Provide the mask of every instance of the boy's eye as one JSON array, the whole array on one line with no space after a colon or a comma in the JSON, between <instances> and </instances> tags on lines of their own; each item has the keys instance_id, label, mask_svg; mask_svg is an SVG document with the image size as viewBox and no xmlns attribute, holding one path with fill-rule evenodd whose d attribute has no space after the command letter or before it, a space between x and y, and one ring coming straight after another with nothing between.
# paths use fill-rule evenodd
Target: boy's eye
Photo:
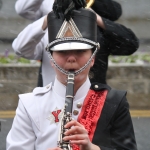
<instances>
[{"instance_id":1,"label":"boy's eye","mask_svg":"<svg viewBox=\"0 0 150 150\"><path fill-rule=\"evenodd\" d=\"M61 54L66 54L73 53L80 54L86 52L86 50L77 50L71 51L67 51L63 50L65 51L56 51Z\"/></svg>"},{"instance_id":2,"label":"boy's eye","mask_svg":"<svg viewBox=\"0 0 150 150\"><path fill-rule=\"evenodd\" d=\"M58 53L66 53L66 51L58 51Z\"/></svg>"},{"instance_id":3,"label":"boy's eye","mask_svg":"<svg viewBox=\"0 0 150 150\"><path fill-rule=\"evenodd\" d=\"M79 50L76 52L81 53L86 52L86 50Z\"/></svg>"}]
</instances>

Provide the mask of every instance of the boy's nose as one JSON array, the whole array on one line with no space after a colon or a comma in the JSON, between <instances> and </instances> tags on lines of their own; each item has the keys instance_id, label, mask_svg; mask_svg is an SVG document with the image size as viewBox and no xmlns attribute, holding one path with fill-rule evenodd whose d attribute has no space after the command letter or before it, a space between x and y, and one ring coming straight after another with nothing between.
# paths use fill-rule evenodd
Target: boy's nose
<instances>
[{"instance_id":1,"label":"boy's nose","mask_svg":"<svg viewBox=\"0 0 150 150\"><path fill-rule=\"evenodd\" d=\"M67 61L70 62L75 62L76 60L76 56L74 52L69 52L68 54Z\"/></svg>"},{"instance_id":2,"label":"boy's nose","mask_svg":"<svg viewBox=\"0 0 150 150\"><path fill-rule=\"evenodd\" d=\"M76 57L73 55L69 55L67 59L68 62L72 62L71 63L76 61Z\"/></svg>"}]
</instances>

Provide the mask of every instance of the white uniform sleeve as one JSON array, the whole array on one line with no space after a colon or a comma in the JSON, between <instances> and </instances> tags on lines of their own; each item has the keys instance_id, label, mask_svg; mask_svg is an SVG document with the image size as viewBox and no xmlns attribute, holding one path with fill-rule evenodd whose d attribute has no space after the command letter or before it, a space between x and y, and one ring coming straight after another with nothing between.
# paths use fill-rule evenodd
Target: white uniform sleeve
<instances>
[{"instance_id":1,"label":"white uniform sleeve","mask_svg":"<svg viewBox=\"0 0 150 150\"><path fill-rule=\"evenodd\" d=\"M6 141L6 150L32 150L36 149L34 147L36 138L34 132L32 128L32 123L22 103L20 99L16 112L16 115L13 122L12 127L10 131L7 136Z\"/></svg>"},{"instance_id":2,"label":"white uniform sleeve","mask_svg":"<svg viewBox=\"0 0 150 150\"><path fill-rule=\"evenodd\" d=\"M28 59L40 60L42 57L42 53L45 48L44 46L44 42L43 37L45 34L47 30L43 31L42 27L44 19L45 16L40 19L27 26L17 37L14 41L13 40L12 46L14 50L17 55Z\"/></svg>"},{"instance_id":3,"label":"white uniform sleeve","mask_svg":"<svg viewBox=\"0 0 150 150\"><path fill-rule=\"evenodd\" d=\"M15 6L16 11L19 15L23 17L31 20L35 20L41 17L42 17L42 13L40 8L43 1L44 0L17 0Z\"/></svg>"}]
</instances>

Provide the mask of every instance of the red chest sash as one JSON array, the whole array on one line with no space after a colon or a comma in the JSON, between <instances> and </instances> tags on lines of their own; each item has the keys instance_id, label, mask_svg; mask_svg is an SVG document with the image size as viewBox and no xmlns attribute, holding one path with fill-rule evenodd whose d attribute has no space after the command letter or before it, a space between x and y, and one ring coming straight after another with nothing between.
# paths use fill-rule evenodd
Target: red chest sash
<instances>
[{"instance_id":1,"label":"red chest sash","mask_svg":"<svg viewBox=\"0 0 150 150\"><path fill-rule=\"evenodd\" d=\"M108 90L107 92L107 90L99 91L95 91L90 89L84 101L84 104L83 104L81 112L78 118L78 122L80 122L83 126L84 124L84 126L88 132L89 137L91 141L92 141L97 124L98 120L99 119L105 102ZM73 150L79 150L79 147L77 145L73 145Z\"/></svg>"}]
</instances>

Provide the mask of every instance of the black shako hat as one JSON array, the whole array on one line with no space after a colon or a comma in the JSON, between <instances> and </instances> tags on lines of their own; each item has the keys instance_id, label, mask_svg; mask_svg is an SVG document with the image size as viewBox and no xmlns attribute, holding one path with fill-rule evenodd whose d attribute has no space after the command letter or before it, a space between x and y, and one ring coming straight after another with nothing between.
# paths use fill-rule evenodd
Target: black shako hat
<instances>
[{"instance_id":1,"label":"black shako hat","mask_svg":"<svg viewBox=\"0 0 150 150\"><path fill-rule=\"evenodd\" d=\"M53 11L49 13L47 18L48 22L48 33L49 43L47 47L47 51L51 51L72 50L91 49L95 48L93 49L99 48L99 43L97 43L97 21L96 14L90 10L84 8L86 5L84 0L55 0L53 7Z\"/></svg>"}]
</instances>

